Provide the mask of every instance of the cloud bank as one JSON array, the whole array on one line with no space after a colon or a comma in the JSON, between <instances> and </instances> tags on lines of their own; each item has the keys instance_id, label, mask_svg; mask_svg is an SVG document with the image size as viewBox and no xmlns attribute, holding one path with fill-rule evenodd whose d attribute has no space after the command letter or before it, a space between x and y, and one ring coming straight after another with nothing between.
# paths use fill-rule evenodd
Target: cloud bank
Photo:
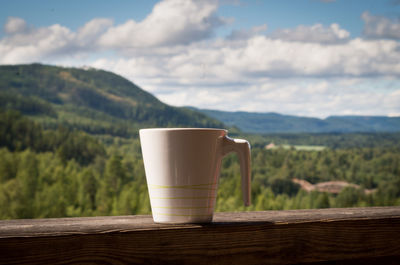
<instances>
[{"instance_id":1,"label":"cloud bank","mask_svg":"<svg viewBox=\"0 0 400 265\"><path fill-rule=\"evenodd\" d=\"M286 41L312 42L324 44L332 44L339 43L345 41L349 39L350 33L345 30L340 28L339 24L333 23L329 27L325 27L321 24L316 24L312 26L307 26L301 25L293 29L284 29L278 30L272 34L272 37Z\"/></svg>"},{"instance_id":2,"label":"cloud bank","mask_svg":"<svg viewBox=\"0 0 400 265\"><path fill-rule=\"evenodd\" d=\"M363 12L364 29L362 37L351 38L350 33L335 22L327 26L321 24L305 25L269 32L266 24L247 29L234 30L225 37L216 37L216 30L232 22L233 18L225 18L218 15L218 1L165 0L155 5L151 13L141 21L129 20L118 25L108 18L95 18L75 31L58 24L38 28L17 17L9 17L4 27L5 36L0 41L0 64L40 62L78 66L83 64L116 72L128 78L169 104L193 106L228 110L271 111L319 117L335 114L394 115L400 114L400 90L399 86L400 68L400 23L368 12Z\"/></svg>"},{"instance_id":3,"label":"cloud bank","mask_svg":"<svg viewBox=\"0 0 400 265\"><path fill-rule=\"evenodd\" d=\"M377 39L389 39L400 40L400 20L391 20L382 16L374 16L367 12L362 13L362 18L365 23L365 27L363 33L366 38Z\"/></svg>"}]
</instances>

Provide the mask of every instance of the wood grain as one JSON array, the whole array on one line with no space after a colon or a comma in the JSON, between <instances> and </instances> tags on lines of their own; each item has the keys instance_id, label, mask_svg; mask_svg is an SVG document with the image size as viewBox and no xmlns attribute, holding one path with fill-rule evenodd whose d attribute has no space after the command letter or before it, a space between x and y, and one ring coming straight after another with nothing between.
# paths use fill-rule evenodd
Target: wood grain
<instances>
[{"instance_id":1,"label":"wood grain","mask_svg":"<svg viewBox=\"0 0 400 265\"><path fill-rule=\"evenodd\" d=\"M161 264L302 264L400 264L400 207L372 207L370 208L356 208L309 210L226 213L216 213L212 224L198 224L176 225L155 224L150 216L131 216L14 220L0 220L0 264Z\"/></svg>"}]
</instances>

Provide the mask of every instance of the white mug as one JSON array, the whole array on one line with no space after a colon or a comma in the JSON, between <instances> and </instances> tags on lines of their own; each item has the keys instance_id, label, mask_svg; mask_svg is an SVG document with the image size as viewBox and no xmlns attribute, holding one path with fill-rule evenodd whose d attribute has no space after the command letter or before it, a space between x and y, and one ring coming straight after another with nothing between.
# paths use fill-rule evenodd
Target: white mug
<instances>
[{"instance_id":1,"label":"white mug","mask_svg":"<svg viewBox=\"0 0 400 265\"><path fill-rule=\"evenodd\" d=\"M245 140L227 138L227 130L221 129L186 128L156 128L154 129L143 129L139 131L146 176L154 222L159 223L204 223L212 221L220 172L221 161L224 156L233 151L238 154L241 170L243 199L246 206L250 205L250 181L251 177L250 160L250 144Z\"/></svg>"}]
</instances>

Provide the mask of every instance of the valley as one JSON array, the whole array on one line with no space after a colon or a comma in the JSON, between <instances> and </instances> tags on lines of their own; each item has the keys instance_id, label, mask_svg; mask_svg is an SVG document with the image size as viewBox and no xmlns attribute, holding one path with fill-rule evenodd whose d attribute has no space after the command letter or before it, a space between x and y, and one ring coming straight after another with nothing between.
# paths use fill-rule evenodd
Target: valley
<instances>
[{"instance_id":1,"label":"valley","mask_svg":"<svg viewBox=\"0 0 400 265\"><path fill-rule=\"evenodd\" d=\"M400 133L395 130L397 122L395 118L368 118L366 122L375 124L375 130L360 125L360 117L340 117L340 122L346 121L346 127L336 123L343 131L315 132L312 124L319 120L273 114L273 121L260 114L260 120L252 120L252 114L222 113L228 117L233 115L249 121L249 126L212 115L208 111L169 106L131 82L115 74L101 70L69 68L38 64L0 66L0 219L145 214L151 213L138 132L139 128L160 127L215 127L229 129L230 136L249 140L252 147L252 206L245 208L242 204L238 158L233 154L223 158L216 207L216 211L247 211L341 207L400 205ZM287 128L282 132L264 130L266 125L275 129L284 124ZM262 133L253 132L250 124L261 126ZM358 126L360 130L350 129Z\"/></svg>"}]
</instances>

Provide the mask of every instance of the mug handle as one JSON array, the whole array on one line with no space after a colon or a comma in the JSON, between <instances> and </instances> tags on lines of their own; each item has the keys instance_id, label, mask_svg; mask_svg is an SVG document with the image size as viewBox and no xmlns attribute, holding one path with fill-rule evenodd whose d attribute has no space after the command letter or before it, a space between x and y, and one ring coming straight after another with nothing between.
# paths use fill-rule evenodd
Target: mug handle
<instances>
[{"instance_id":1,"label":"mug handle","mask_svg":"<svg viewBox=\"0 0 400 265\"><path fill-rule=\"evenodd\" d=\"M233 139L225 135L222 142L222 156L226 156L228 154L232 152L236 152L239 158L241 174L242 190L243 199L245 206L249 206L251 203L251 184L250 186L251 178L251 166L250 157L251 159L250 150L250 145L248 141L241 139Z\"/></svg>"}]
</instances>

